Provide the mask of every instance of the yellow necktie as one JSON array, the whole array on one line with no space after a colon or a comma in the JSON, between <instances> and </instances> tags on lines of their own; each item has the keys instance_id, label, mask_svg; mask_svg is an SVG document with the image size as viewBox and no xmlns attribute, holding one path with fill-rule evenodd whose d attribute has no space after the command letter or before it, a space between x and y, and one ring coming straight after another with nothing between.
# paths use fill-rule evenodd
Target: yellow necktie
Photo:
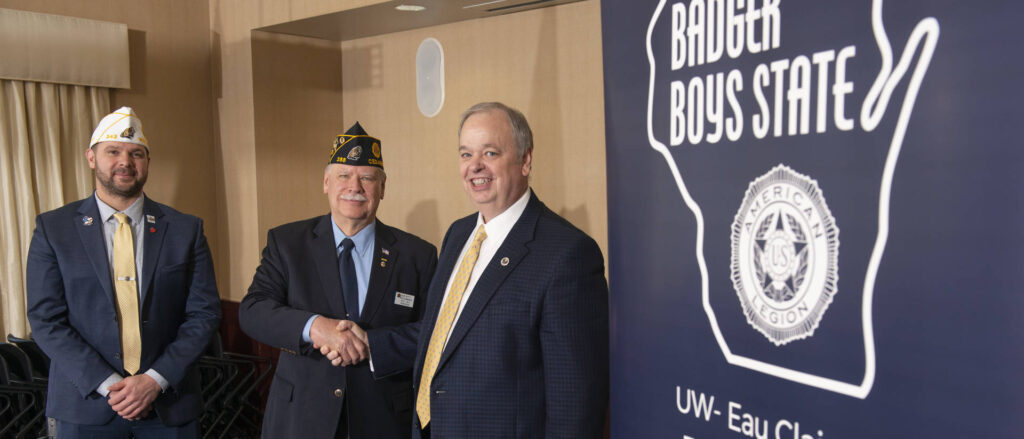
<instances>
[{"instance_id":1,"label":"yellow necktie","mask_svg":"<svg viewBox=\"0 0 1024 439\"><path fill-rule=\"evenodd\" d=\"M134 375L140 369L141 347L141 339L139 321L139 304L136 278L135 255L131 226L127 223L127 216L122 213L114 213L119 224L113 238L113 264L115 279L115 288L120 326L120 333L122 348L122 357L124 369L130 374Z\"/></svg>"},{"instance_id":2,"label":"yellow necktie","mask_svg":"<svg viewBox=\"0 0 1024 439\"><path fill-rule=\"evenodd\" d=\"M418 391L416 409L422 427L425 428L430 423L430 390L433 378L455 317L479 254L481 244L486 238L486 234L483 224L478 229L473 241L463 258L448 293L447 297L441 309L432 333L426 354Z\"/></svg>"}]
</instances>

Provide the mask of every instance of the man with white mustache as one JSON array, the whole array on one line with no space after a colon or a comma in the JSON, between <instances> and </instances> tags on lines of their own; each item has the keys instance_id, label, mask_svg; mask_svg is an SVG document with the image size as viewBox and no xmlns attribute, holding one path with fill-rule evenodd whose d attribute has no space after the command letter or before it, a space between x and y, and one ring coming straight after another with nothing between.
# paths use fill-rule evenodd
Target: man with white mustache
<instances>
[{"instance_id":1,"label":"man with white mustache","mask_svg":"<svg viewBox=\"0 0 1024 439\"><path fill-rule=\"evenodd\" d=\"M385 176L379 140L370 136L357 123L345 133L336 137L324 174L323 190L329 200L330 214L279 226L269 231L263 257L239 312L242 330L257 340L282 350L265 413L262 433L265 438L407 438L410 434L412 398L411 371L418 333L418 323L425 307L425 294L437 262L436 248L424 240L378 221L375 214L385 191Z\"/></svg>"}]
</instances>

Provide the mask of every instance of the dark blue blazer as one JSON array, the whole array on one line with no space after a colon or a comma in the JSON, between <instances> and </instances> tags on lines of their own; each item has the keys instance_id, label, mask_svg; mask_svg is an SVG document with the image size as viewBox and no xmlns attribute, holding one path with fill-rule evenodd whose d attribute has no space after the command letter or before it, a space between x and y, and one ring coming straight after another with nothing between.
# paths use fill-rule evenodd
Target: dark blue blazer
<instances>
[{"instance_id":1,"label":"dark blue blazer","mask_svg":"<svg viewBox=\"0 0 1024 439\"><path fill-rule=\"evenodd\" d=\"M420 238L376 221L374 253L367 294L358 324L367 332L375 372L371 374L367 361L348 367L335 367L317 350L302 341L302 329L313 314L342 319L346 315L330 214L280 226L269 231L261 262L247 294L241 303L239 314L242 330L253 338L282 350L266 407L262 433L265 438L333 438L341 416L343 402L347 405L349 438L408 438L411 424L412 401L411 370L416 348L419 321L423 314L426 291L437 262L437 248ZM397 292L414 296L412 306L395 301Z\"/></svg>"},{"instance_id":2,"label":"dark blue blazer","mask_svg":"<svg viewBox=\"0 0 1024 439\"><path fill-rule=\"evenodd\" d=\"M117 415L95 390L112 372L127 376L122 364L116 301L104 240L102 221L94 195L38 216L27 260L27 309L33 337L51 359L46 412L48 416L79 424L103 424ZM219 327L221 312L211 256L200 219L145 198L142 212L155 218L155 223L146 222L140 308L142 351L140 373L152 368L169 381L170 387L155 400L154 409L165 425L179 425L196 418L202 409L198 373L192 366L205 348L211 336Z\"/></svg>"},{"instance_id":3,"label":"dark blue blazer","mask_svg":"<svg viewBox=\"0 0 1024 439\"><path fill-rule=\"evenodd\" d=\"M527 206L474 287L452 331L432 381L430 434L432 438L602 438L608 399L608 292L601 251L593 239L547 208L534 194ZM457 265L459 253L476 226L477 214L458 220L450 227L444 239L438 269L431 284L427 312L422 321L414 379L418 388L425 353L450 276ZM419 419L414 418L414 437L420 436Z\"/></svg>"}]
</instances>

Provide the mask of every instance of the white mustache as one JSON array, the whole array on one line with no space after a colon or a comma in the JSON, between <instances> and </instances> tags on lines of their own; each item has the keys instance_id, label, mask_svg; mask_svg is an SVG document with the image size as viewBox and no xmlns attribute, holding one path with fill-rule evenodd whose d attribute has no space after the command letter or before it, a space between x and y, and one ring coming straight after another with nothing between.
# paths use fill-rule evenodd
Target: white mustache
<instances>
[{"instance_id":1,"label":"white mustache","mask_svg":"<svg viewBox=\"0 0 1024 439\"><path fill-rule=\"evenodd\" d=\"M357 194L342 194L340 197L341 199L349 201L367 201L367 199L364 195L356 193Z\"/></svg>"}]
</instances>

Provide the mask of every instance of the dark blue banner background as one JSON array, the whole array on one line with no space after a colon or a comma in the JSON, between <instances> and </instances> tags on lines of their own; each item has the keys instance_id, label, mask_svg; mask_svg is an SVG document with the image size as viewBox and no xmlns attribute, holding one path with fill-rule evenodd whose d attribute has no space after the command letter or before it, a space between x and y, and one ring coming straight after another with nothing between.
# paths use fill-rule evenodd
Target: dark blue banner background
<instances>
[{"instance_id":1,"label":"dark blue banner background","mask_svg":"<svg viewBox=\"0 0 1024 439\"><path fill-rule=\"evenodd\" d=\"M689 437L852 438L941 437L999 438L1024 436L1024 189L1024 151L1019 127L1024 124L1024 63L1019 46L1024 36L1024 6L1013 2L894 1L778 1L779 45L754 53L745 43L740 55L673 69L673 6L700 13L691 1L607 1L602 2L607 151L612 335L612 436L624 438ZM752 297L774 279L815 302L825 302L819 316L798 315L807 322L799 335L772 340L773 325L752 323L740 289ZM724 101L723 116L743 121L738 136L708 139L717 126L703 114L693 116L700 132L673 125L673 115L699 113L688 104L681 110L672 100L714 87L731 73L739 80L731 85L734 102ZM823 203L790 205L794 223L783 226L786 215L764 216L741 207L759 197L769 203L770 194L747 192L783 164L786 183L818 191ZM793 271L768 276L769 234L798 252L819 219L834 220L833 239L807 243L811 257L783 252ZM833 280L831 287L800 287L803 270ZM882 71L895 75L889 96L870 93ZM861 114L870 99L884 104L876 124ZM848 47L843 64L848 91L836 82L838 57ZM806 80L808 117L800 118L800 82ZM819 80L825 86L824 123L819 130ZM737 271L760 274L764 283L736 281ZM878 36L883 35L891 47L891 65L885 62ZM767 134L758 135L754 116L769 119ZM790 75L801 56L811 63L802 74ZM761 43L764 20L753 20L756 40ZM771 226L764 231L742 225L753 219ZM769 71L767 83L757 84L759 64ZM754 88L761 88L767 108L763 109ZM837 116L836 95L846 100ZM883 26L872 25L874 7ZM905 73L898 66L908 51ZM828 254L837 260L830 272Z\"/></svg>"}]
</instances>

